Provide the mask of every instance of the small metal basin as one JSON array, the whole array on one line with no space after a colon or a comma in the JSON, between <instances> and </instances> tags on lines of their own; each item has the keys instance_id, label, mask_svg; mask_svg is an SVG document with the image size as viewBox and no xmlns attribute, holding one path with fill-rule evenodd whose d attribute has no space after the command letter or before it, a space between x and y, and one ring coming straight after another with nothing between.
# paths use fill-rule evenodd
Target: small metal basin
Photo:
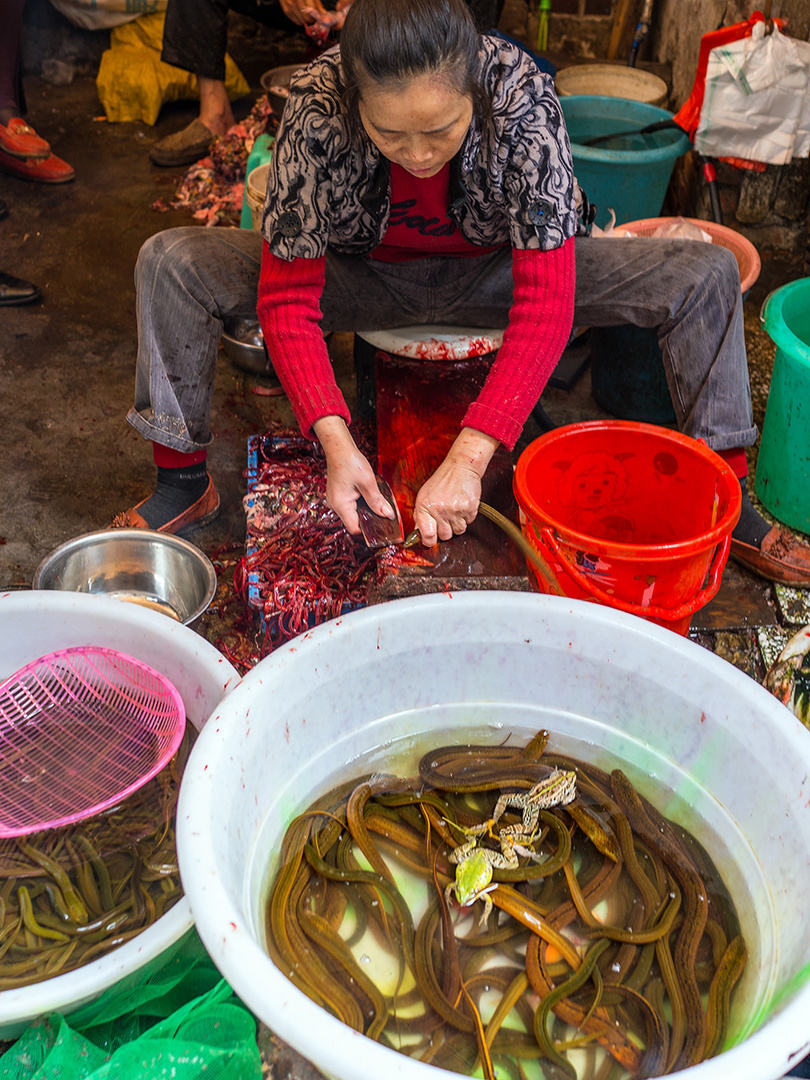
<instances>
[{"instance_id":1,"label":"small metal basin","mask_svg":"<svg viewBox=\"0 0 810 1080\"><path fill-rule=\"evenodd\" d=\"M33 588L39 590L56 590L109 596L157 610L184 624L190 624L205 611L215 595L217 584L215 569L207 556L191 543L179 537L147 530L117 529L86 534L66 542L49 554L38 566L33 579Z\"/></svg>"},{"instance_id":2,"label":"small metal basin","mask_svg":"<svg viewBox=\"0 0 810 1080\"><path fill-rule=\"evenodd\" d=\"M284 91L288 90L293 74L305 65L299 63L271 68L260 77L260 84L267 93L275 114L280 117L286 103L287 95Z\"/></svg>"},{"instance_id":3,"label":"small metal basin","mask_svg":"<svg viewBox=\"0 0 810 1080\"><path fill-rule=\"evenodd\" d=\"M224 352L234 365L247 372L252 374L275 379L275 374L270 366L260 323L255 319L232 318L224 320L221 341Z\"/></svg>"}]
</instances>

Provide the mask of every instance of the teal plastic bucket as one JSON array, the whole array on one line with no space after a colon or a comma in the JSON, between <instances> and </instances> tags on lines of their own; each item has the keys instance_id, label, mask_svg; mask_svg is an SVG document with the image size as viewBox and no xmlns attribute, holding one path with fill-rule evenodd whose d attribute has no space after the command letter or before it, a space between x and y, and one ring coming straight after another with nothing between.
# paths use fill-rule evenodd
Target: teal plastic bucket
<instances>
[{"instance_id":1,"label":"teal plastic bucket","mask_svg":"<svg viewBox=\"0 0 810 1080\"><path fill-rule=\"evenodd\" d=\"M673 114L656 106L628 99L593 95L571 95L560 100L571 142L576 177L591 203L597 207L595 223L604 229L610 219L610 208L615 211L617 224L648 217L655 217L660 213L675 161L692 145L687 135L681 130L664 130L642 135L637 132L648 125L673 118ZM626 132L605 144L586 146L581 144L593 137Z\"/></svg>"},{"instance_id":2,"label":"teal plastic bucket","mask_svg":"<svg viewBox=\"0 0 810 1080\"><path fill-rule=\"evenodd\" d=\"M763 306L761 317L764 328L776 346L774 365L763 425L755 479L756 495L777 520L804 533L810 533L810 277L805 277L781 287L769 295Z\"/></svg>"}]
</instances>

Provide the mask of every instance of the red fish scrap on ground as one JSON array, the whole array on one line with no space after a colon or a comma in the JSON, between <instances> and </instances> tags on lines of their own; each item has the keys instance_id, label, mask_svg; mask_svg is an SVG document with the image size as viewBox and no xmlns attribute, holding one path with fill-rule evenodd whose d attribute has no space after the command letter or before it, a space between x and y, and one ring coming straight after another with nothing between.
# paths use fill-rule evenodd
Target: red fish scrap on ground
<instances>
[{"instance_id":1,"label":"red fish scrap on ground","mask_svg":"<svg viewBox=\"0 0 810 1080\"><path fill-rule=\"evenodd\" d=\"M257 137L269 129L276 118L267 95L262 95L255 104L248 117L232 126L225 135L219 136L212 143L210 154L189 168L181 179L174 196L169 199L158 199L152 208L161 211L186 208L191 210L195 219L201 220L207 225L239 226L241 217L247 161Z\"/></svg>"}]
</instances>

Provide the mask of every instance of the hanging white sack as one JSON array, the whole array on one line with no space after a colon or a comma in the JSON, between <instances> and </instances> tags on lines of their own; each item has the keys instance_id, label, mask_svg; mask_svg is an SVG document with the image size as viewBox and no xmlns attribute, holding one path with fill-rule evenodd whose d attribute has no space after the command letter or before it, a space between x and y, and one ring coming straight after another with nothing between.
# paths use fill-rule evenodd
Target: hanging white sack
<instances>
[{"instance_id":1,"label":"hanging white sack","mask_svg":"<svg viewBox=\"0 0 810 1080\"><path fill-rule=\"evenodd\" d=\"M167 0L51 0L52 6L68 19L73 24L83 29L94 30L113 28L134 20L144 14L166 11Z\"/></svg>"},{"instance_id":2,"label":"hanging white sack","mask_svg":"<svg viewBox=\"0 0 810 1080\"><path fill-rule=\"evenodd\" d=\"M775 23L771 34L765 35L765 22L757 22L751 36L711 50L708 60L705 93L693 146L701 154L712 157L738 157L771 164L786 164L794 158L810 155L810 103L807 96L810 83L810 44L781 34Z\"/></svg>"}]
</instances>

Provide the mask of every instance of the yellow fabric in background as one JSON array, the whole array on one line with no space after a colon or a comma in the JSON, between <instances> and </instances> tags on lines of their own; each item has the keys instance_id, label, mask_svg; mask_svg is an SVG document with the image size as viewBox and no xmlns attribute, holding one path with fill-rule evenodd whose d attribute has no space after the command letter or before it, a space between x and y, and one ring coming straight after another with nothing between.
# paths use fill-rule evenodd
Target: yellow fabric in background
<instances>
[{"instance_id":1,"label":"yellow fabric in background","mask_svg":"<svg viewBox=\"0 0 810 1080\"><path fill-rule=\"evenodd\" d=\"M111 47L103 53L96 81L98 96L109 122L140 121L154 126L164 102L199 99L197 76L160 60L165 13L159 12L142 16L111 31ZM246 95L251 88L230 55L226 55L226 88L231 99Z\"/></svg>"}]
</instances>

